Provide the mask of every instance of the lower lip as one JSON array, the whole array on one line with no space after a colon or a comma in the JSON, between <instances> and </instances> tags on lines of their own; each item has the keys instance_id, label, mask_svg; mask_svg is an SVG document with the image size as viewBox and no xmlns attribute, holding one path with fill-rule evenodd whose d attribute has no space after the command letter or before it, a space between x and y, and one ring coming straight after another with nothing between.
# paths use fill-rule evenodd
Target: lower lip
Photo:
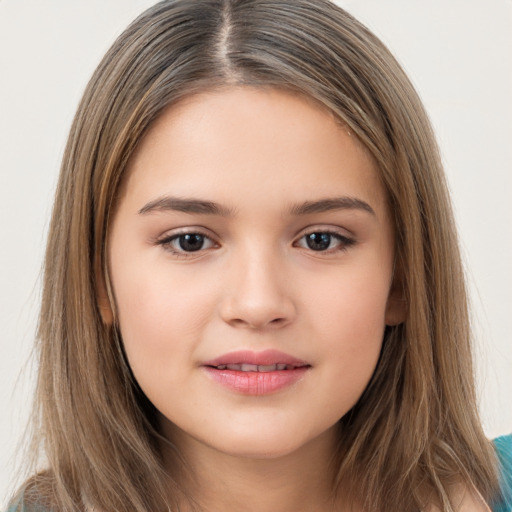
<instances>
[{"instance_id":1,"label":"lower lip","mask_svg":"<svg viewBox=\"0 0 512 512\"><path fill-rule=\"evenodd\" d=\"M246 372L234 370L220 370L210 367L203 367L211 378L225 387L244 395L260 396L274 393L292 385L301 379L310 367L305 366L289 370L265 372Z\"/></svg>"}]
</instances>

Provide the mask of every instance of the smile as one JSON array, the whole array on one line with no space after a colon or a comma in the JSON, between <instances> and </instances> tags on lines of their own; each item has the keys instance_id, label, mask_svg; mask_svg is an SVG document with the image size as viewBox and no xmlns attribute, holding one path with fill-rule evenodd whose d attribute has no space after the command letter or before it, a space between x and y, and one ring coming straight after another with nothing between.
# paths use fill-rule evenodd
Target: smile
<instances>
[{"instance_id":1,"label":"smile","mask_svg":"<svg viewBox=\"0 0 512 512\"><path fill-rule=\"evenodd\" d=\"M226 370L224 369L246 372L270 372L288 370L293 370L302 366L297 366L284 363L277 363L279 364L267 365L241 364L236 364L218 365L214 367L218 370Z\"/></svg>"},{"instance_id":2,"label":"smile","mask_svg":"<svg viewBox=\"0 0 512 512\"><path fill-rule=\"evenodd\" d=\"M213 380L229 390L238 394L257 396L272 394L287 388L301 380L312 366L308 363L276 350L267 350L262 352L240 351L226 354L211 361L204 362L202 367L208 376Z\"/></svg>"}]
</instances>

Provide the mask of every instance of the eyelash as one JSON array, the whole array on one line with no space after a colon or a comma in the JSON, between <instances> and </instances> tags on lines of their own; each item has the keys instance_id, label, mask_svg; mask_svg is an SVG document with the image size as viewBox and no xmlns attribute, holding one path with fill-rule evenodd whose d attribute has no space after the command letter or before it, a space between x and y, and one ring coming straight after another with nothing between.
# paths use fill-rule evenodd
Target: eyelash
<instances>
[{"instance_id":1,"label":"eyelash","mask_svg":"<svg viewBox=\"0 0 512 512\"><path fill-rule=\"evenodd\" d=\"M316 235L328 235L331 243L333 238L340 245L334 248L329 248L325 250L320 250L316 251L310 247L303 247L304 249L309 250L315 253L326 254L330 254L339 252L343 252L347 250L356 243L355 239L348 237L337 232L333 230L325 229L312 229L314 230L309 230L300 237L297 242L293 243L296 245L302 240L309 236Z\"/></svg>"},{"instance_id":2,"label":"eyelash","mask_svg":"<svg viewBox=\"0 0 512 512\"><path fill-rule=\"evenodd\" d=\"M164 250L168 251L176 257L181 258L189 258L198 255L211 248L211 247L206 248L201 247L197 250L193 251L187 251L173 247L174 242L179 242L180 238L188 236L198 236L203 237L204 240L209 240L214 248L217 244L212 238L212 237L204 233L200 230L188 230L164 237L163 239L157 241L158 245L162 246Z\"/></svg>"},{"instance_id":3,"label":"eyelash","mask_svg":"<svg viewBox=\"0 0 512 512\"><path fill-rule=\"evenodd\" d=\"M211 237L200 230L191 230L173 234L157 241L157 243L176 257L181 258L190 258L196 255L198 256L204 252L218 245ZM345 251L356 243L356 240L343 235L335 231L327 229L311 229L301 235L293 245L304 249L311 252L326 255ZM305 246L300 246L299 242L313 235L326 235L330 236L329 243L330 246L333 240L337 241L337 247L332 248L328 248L324 250L315 250L307 246L309 242L305 241ZM180 238L189 236L197 236L202 237L203 241L208 240L212 246L205 248L202 246L196 250L187 251L182 248L173 247L173 243L179 243Z\"/></svg>"}]
</instances>

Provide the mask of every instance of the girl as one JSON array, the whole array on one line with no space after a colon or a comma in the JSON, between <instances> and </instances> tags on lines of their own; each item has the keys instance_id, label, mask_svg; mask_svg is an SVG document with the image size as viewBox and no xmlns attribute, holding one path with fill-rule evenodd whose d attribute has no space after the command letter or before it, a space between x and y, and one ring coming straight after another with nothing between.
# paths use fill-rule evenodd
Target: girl
<instances>
[{"instance_id":1,"label":"girl","mask_svg":"<svg viewBox=\"0 0 512 512\"><path fill-rule=\"evenodd\" d=\"M498 479L505 474L479 424L473 387L466 297L453 222L438 153L426 115L408 79L381 42L345 12L325 0L163 1L139 17L117 40L95 72L76 115L64 157L49 236L39 330L39 364L35 440L43 446L48 468L32 477L13 500L12 510L180 511L259 510L295 511L482 510L505 507Z\"/></svg>"}]
</instances>

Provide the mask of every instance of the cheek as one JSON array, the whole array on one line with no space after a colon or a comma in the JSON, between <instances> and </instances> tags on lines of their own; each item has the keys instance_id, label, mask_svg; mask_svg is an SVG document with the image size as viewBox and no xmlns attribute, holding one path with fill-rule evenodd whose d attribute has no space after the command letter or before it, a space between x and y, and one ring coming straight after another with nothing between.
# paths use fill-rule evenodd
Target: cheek
<instances>
[{"instance_id":1,"label":"cheek","mask_svg":"<svg viewBox=\"0 0 512 512\"><path fill-rule=\"evenodd\" d=\"M361 266L361 268L348 267L334 272L313 283L304 283L303 287L310 292L302 294L306 302L303 309L308 312L309 321L315 323L317 328L327 331L329 339L336 340L338 334L351 332L354 336L351 343L356 347L379 336L384 332L386 307L389 290L390 272L381 271L377 266Z\"/></svg>"},{"instance_id":2,"label":"cheek","mask_svg":"<svg viewBox=\"0 0 512 512\"><path fill-rule=\"evenodd\" d=\"M380 351L385 327L384 310L381 303L377 301L360 300L356 297L344 298L337 301L333 300L324 310L325 317L331 313L318 328L322 331L326 349L331 357L335 360L349 372L356 371L359 366L373 366ZM323 313L319 312L320 319Z\"/></svg>"},{"instance_id":3,"label":"cheek","mask_svg":"<svg viewBox=\"0 0 512 512\"><path fill-rule=\"evenodd\" d=\"M183 362L192 361L194 348L205 325L212 316L215 300L211 291L206 290L199 280L171 274L165 266L147 265L145 270L140 269L121 269L117 266L117 272L113 279L116 284L115 291L118 319L125 350L132 369L139 382L147 376L169 375L169 363L186 358Z\"/></svg>"},{"instance_id":4,"label":"cheek","mask_svg":"<svg viewBox=\"0 0 512 512\"><path fill-rule=\"evenodd\" d=\"M385 327L385 314L388 291L388 279L375 275L370 272L366 274L345 276L330 283L324 287L324 293L317 293L310 297L308 321L322 348L321 358L324 363L324 375L327 387L333 390L333 394L338 397L340 407L339 411L342 415L355 404L366 387L375 369L380 354Z\"/></svg>"}]
</instances>

